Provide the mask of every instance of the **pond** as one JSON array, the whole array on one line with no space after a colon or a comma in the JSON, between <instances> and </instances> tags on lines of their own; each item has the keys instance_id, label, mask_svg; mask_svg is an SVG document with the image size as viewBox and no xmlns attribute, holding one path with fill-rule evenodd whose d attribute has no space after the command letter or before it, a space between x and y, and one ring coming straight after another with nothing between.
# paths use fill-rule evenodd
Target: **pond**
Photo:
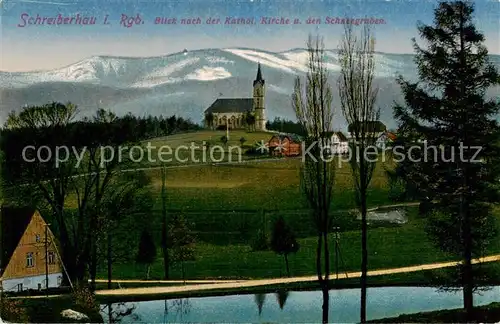
<instances>
[{"instance_id":1,"label":"pond","mask_svg":"<svg viewBox=\"0 0 500 324\"><path fill-rule=\"evenodd\" d=\"M112 321L118 319L123 323L164 323L168 322L183 323L223 322L230 323L287 323L322 322L322 291L282 291L277 293L236 295L147 301L107 305L101 305L102 313L105 322L110 322L110 309ZM439 291L431 287L381 287L368 289L367 316L368 320L392 317L404 314L462 307L462 290L450 292ZM330 290L329 311L329 322L359 322L360 289ZM500 301L500 286L495 286L488 290L475 294L475 305L482 305ZM130 313L124 316L119 316L119 312Z\"/></svg>"}]
</instances>

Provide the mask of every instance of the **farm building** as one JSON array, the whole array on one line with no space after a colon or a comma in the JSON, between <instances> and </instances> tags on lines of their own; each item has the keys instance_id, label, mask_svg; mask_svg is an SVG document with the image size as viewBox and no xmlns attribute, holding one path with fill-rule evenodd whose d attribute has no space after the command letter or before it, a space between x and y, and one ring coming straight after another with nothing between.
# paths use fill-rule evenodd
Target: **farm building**
<instances>
[{"instance_id":1,"label":"farm building","mask_svg":"<svg viewBox=\"0 0 500 324\"><path fill-rule=\"evenodd\" d=\"M276 134L270 139L268 143L269 153L274 156L297 156L301 154L301 140L299 136L294 134Z\"/></svg>"},{"instance_id":2,"label":"farm building","mask_svg":"<svg viewBox=\"0 0 500 324\"><path fill-rule=\"evenodd\" d=\"M63 277L61 264L54 237L47 224L38 211L30 208L18 208L2 207L0 211L0 242L1 246L0 273L0 283L4 292L15 292L32 289L39 290L47 287L52 288L61 286ZM48 283L45 281L48 275Z\"/></svg>"}]
</instances>

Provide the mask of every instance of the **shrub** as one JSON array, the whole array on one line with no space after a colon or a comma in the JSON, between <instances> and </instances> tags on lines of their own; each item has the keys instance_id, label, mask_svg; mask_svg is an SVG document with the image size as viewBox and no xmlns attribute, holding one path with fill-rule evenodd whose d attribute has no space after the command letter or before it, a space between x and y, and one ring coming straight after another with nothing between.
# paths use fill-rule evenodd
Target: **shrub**
<instances>
[{"instance_id":1,"label":"shrub","mask_svg":"<svg viewBox=\"0 0 500 324\"><path fill-rule=\"evenodd\" d=\"M0 317L4 320L11 322L20 323L28 323L30 320L26 308L22 306L21 301L15 300L10 300L6 298L2 298L2 302L0 306Z\"/></svg>"},{"instance_id":2,"label":"shrub","mask_svg":"<svg viewBox=\"0 0 500 324\"><path fill-rule=\"evenodd\" d=\"M73 302L76 311L79 311L86 314L92 311L99 310L99 304L96 299L94 294L88 287L84 286L82 287L76 287L72 295Z\"/></svg>"},{"instance_id":3,"label":"shrub","mask_svg":"<svg viewBox=\"0 0 500 324\"><path fill-rule=\"evenodd\" d=\"M259 229L250 244L252 251L264 251L269 250L269 237L265 230Z\"/></svg>"}]
</instances>

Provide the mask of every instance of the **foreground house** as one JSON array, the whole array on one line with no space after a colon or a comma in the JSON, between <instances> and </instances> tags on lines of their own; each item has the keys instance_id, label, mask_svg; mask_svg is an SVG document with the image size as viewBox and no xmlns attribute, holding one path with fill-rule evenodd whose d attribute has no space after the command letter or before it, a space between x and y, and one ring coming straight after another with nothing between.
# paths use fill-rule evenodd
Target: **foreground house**
<instances>
[{"instance_id":1,"label":"foreground house","mask_svg":"<svg viewBox=\"0 0 500 324\"><path fill-rule=\"evenodd\" d=\"M62 269L53 234L38 211L28 208L14 208L2 207L0 211L0 240L1 248L0 271L0 283L4 292L15 292L32 289L38 290L42 289L60 287L63 280ZM46 280L48 275L48 285Z\"/></svg>"},{"instance_id":2,"label":"foreground house","mask_svg":"<svg viewBox=\"0 0 500 324\"><path fill-rule=\"evenodd\" d=\"M301 140L299 136L294 134L277 134L272 136L268 143L269 153L273 156L297 156L301 154Z\"/></svg>"}]
</instances>

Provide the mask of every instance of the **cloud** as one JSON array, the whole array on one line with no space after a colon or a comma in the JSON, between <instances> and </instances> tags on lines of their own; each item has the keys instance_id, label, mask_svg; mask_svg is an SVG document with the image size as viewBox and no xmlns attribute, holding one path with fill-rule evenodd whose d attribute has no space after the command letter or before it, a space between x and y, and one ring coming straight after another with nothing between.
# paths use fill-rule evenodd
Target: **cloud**
<instances>
[{"instance_id":1,"label":"cloud","mask_svg":"<svg viewBox=\"0 0 500 324\"><path fill-rule=\"evenodd\" d=\"M29 0L18 0L18 2L27 3L45 4L52 5L72 5L76 3L70 2L61 2L47 1ZM3 0L0 0L1 1Z\"/></svg>"}]
</instances>

